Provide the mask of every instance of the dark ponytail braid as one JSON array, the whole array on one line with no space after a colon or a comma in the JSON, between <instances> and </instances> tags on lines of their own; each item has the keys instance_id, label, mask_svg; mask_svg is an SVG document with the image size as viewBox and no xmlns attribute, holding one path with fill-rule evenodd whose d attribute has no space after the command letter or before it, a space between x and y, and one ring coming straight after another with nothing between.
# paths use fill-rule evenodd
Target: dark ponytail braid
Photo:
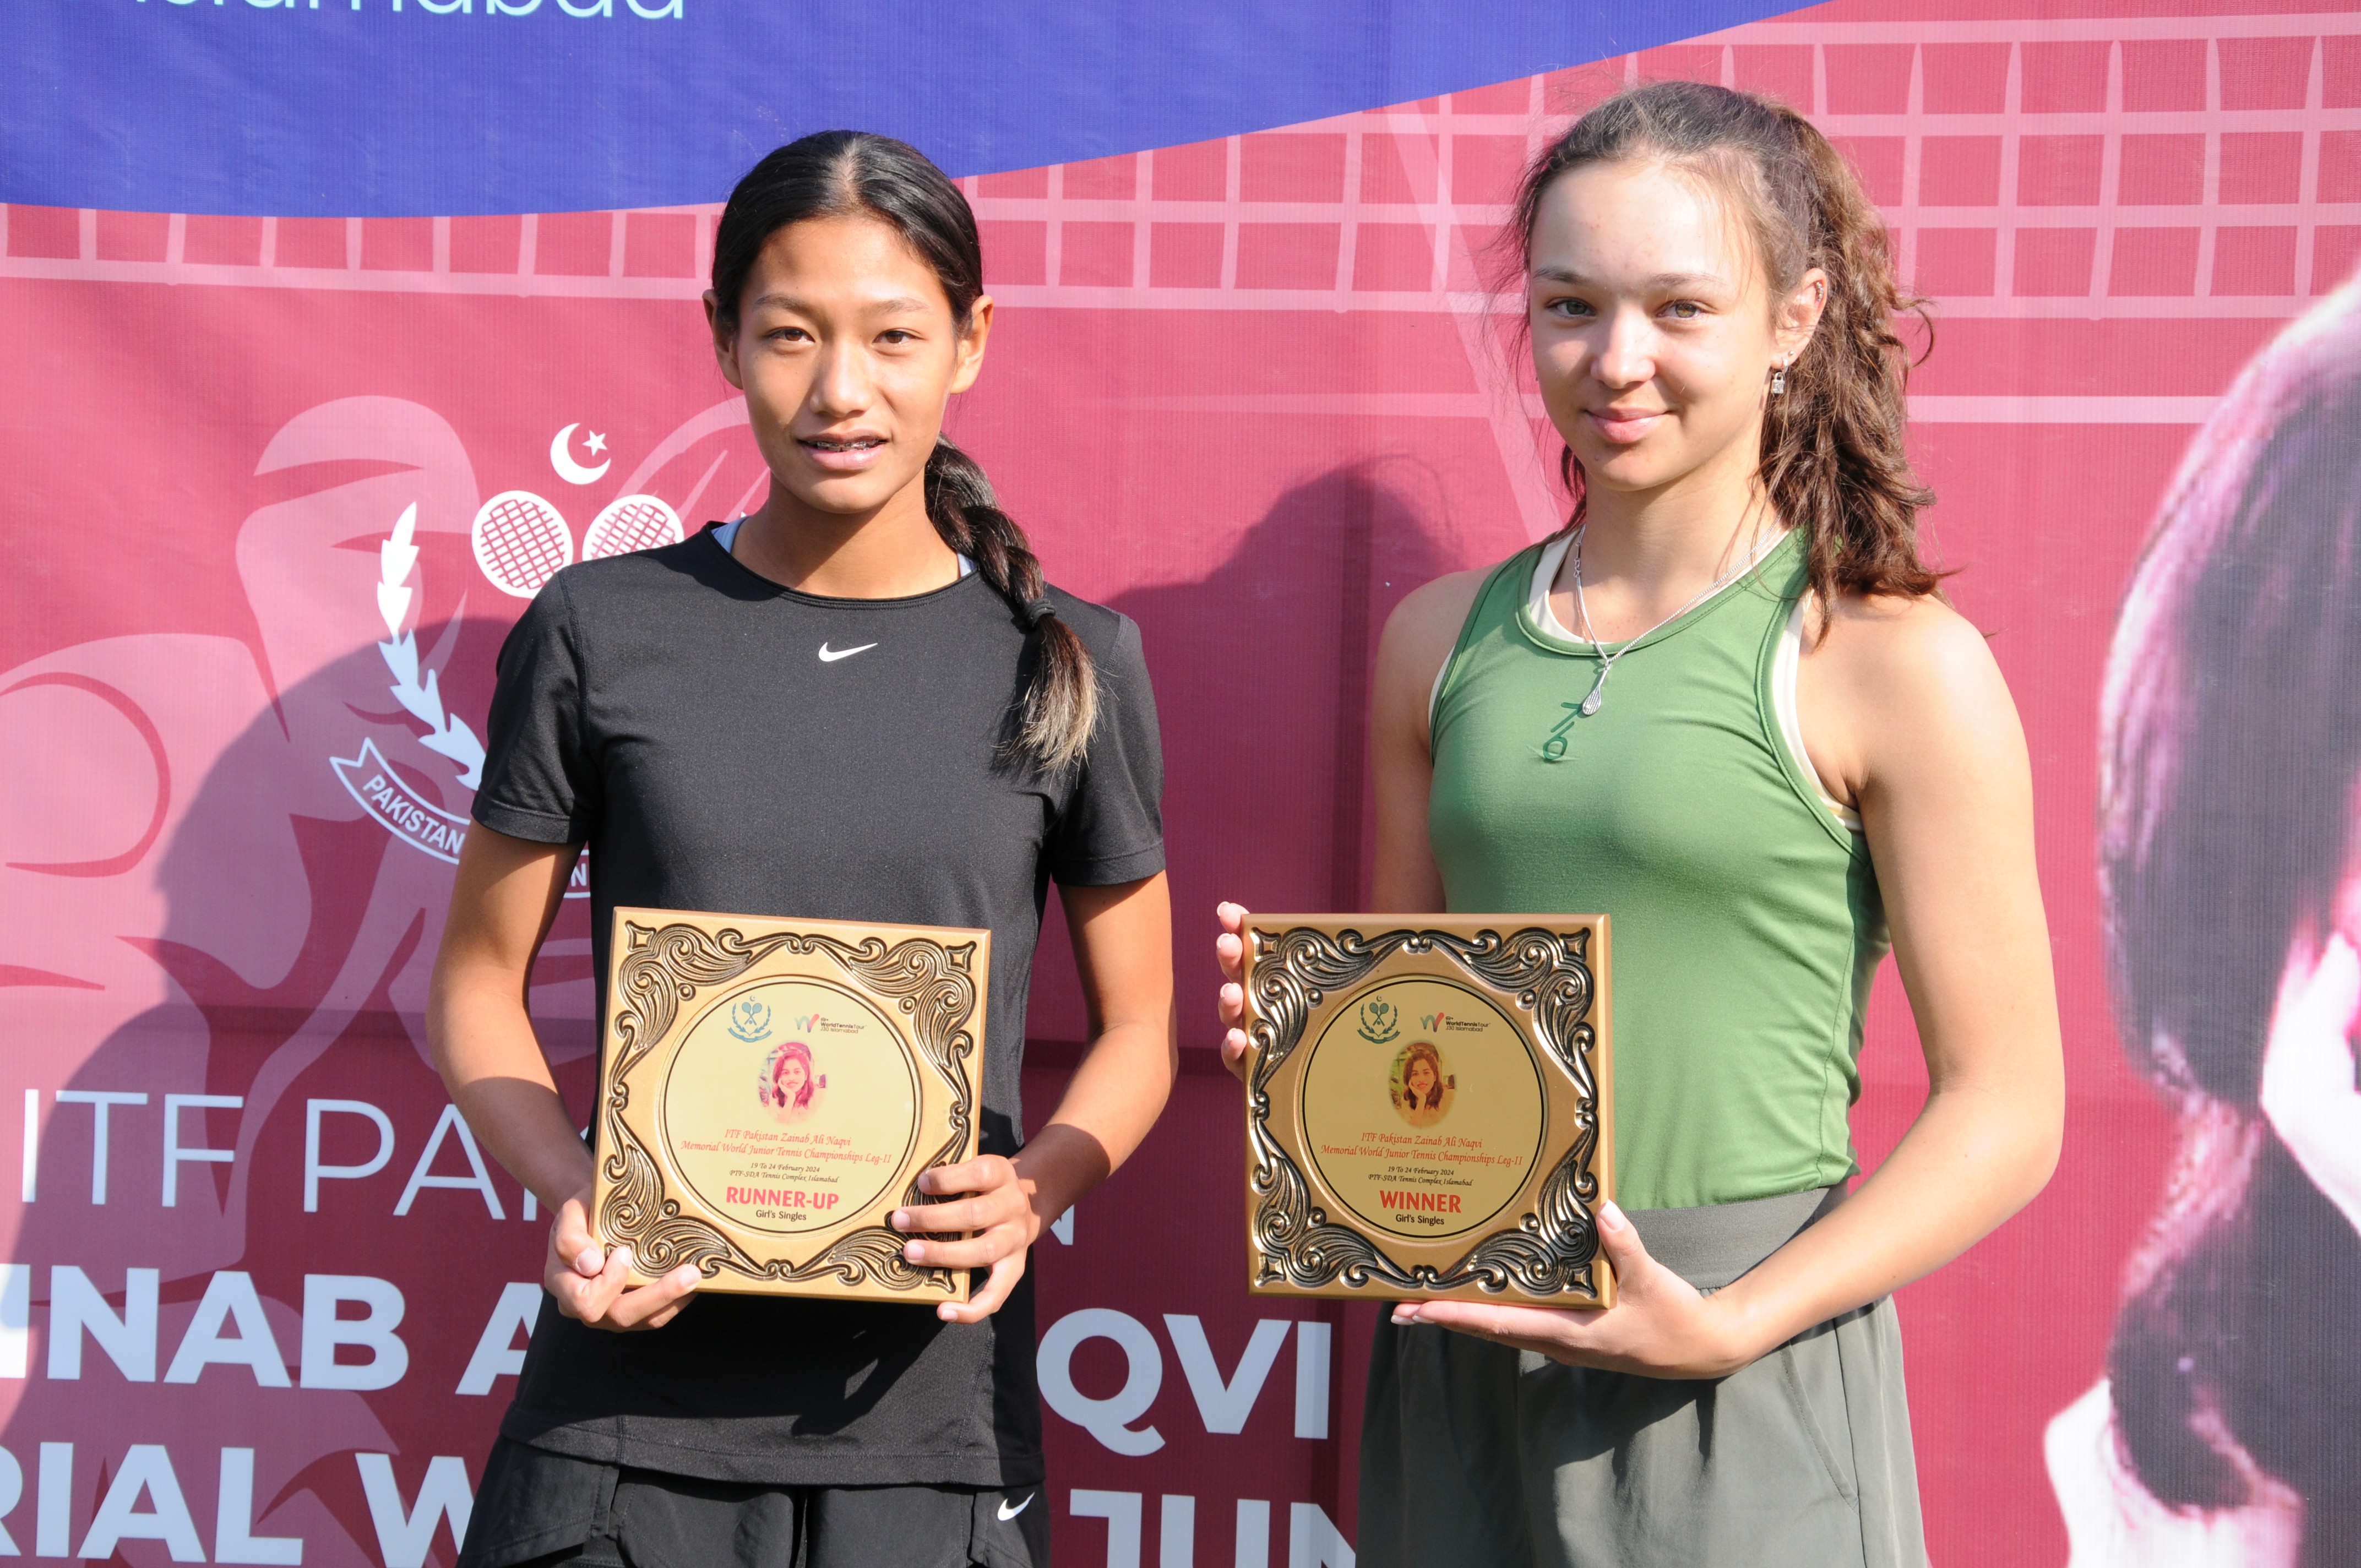
<instances>
[{"instance_id":1,"label":"dark ponytail braid","mask_svg":"<svg viewBox=\"0 0 2361 1568\"><path fill-rule=\"evenodd\" d=\"M1096 718L1097 695L1093 663L1079 635L1059 617L1047 595L1040 567L1020 526L1000 509L983 466L946 437L939 437L925 470L926 499L929 518L947 544L973 562L979 574L1007 599L1038 639L1038 663L1019 706L1015 748L1050 768L1063 767L1082 756Z\"/></svg>"},{"instance_id":2,"label":"dark ponytail braid","mask_svg":"<svg viewBox=\"0 0 2361 1568\"><path fill-rule=\"evenodd\" d=\"M716 236L712 278L718 316L732 326L753 264L769 237L785 226L808 219L863 215L889 224L936 275L962 329L983 290L980 240L972 213L958 187L923 154L904 142L871 133L830 131L808 136L768 154L739 182L724 209ZM1059 617L1046 591L1040 566L1021 527L1002 510L981 465L942 436L927 462L924 483L928 516L947 545L972 561L978 572L1006 601L1036 643L1033 673L1014 716L1013 750L1044 768L1057 770L1076 762L1086 751L1097 714L1096 672L1082 638Z\"/></svg>"}]
</instances>

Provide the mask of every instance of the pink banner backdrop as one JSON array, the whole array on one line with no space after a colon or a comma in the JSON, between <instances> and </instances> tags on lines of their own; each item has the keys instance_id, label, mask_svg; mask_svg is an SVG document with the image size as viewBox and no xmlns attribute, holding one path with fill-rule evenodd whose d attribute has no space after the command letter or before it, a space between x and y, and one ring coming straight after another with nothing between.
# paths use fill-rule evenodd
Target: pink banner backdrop
<instances>
[{"instance_id":1,"label":"pink banner backdrop","mask_svg":"<svg viewBox=\"0 0 2361 1568\"><path fill-rule=\"evenodd\" d=\"M1003 313L991 366L955 417L1063 585L1139 620L1163 705L1188 1066L1170 1112L1138 1157L1036 1251L1058 1549L1069 1563L1338 1567L1352 1562L1356 1420L1370 1313L1245 1294L1240 1100L1212 1058L1210 905L1356 907L1366 883L1363 720L1374 634L1402 593L1437 572L1497 559L1560 522L1544 426L1503 345L1514 303L1487 292L1486 253L1521 163L1576 110L1621 82L1686 75L1773 92L1806 108L1857 158L1941 324L1913 395L1934 532L1959 605L1990 633L2031 729L2072 1088L2066 1163L2026 1215L1901 1300L1931 1540L1939 1561L2051 1563L2068 1543L2043 1459L2046 1427L2100 1376L2124 1263L2157 1199L2172 1126L2117 1047L2103 983L2092 840L2099 675L2132 562L2189 435L2243 363L2361 255L2361 15L2222 6L1976 7L1860 0L1567 73L1217 142L970 181ZM705 346L697 309L713 208L414 220L234 218L0 207L0 432L10 590L0 629L0 1107L8 1263L0 1271L0 1547L35 1557L337 1565L447 1563L533 1321L546 1215L479 1154L425 1060L419 1017L478 757L494 650L523 604L478 564L469 530L489 501L525 491L548 557L615 546L619 502L655 530L730 515L759 499L763 470ZM591 1038L588 923L576 902L545 949L533 994L569 1094L587 1113ZM1855 1133L1872 1165L1914 1113L1926 1079L1892 974L1882 980ZM1036 992L1027 1108L1045 1114L1084 1028L1061 933L1050 934Z\"/></svg>"}]
</instances>

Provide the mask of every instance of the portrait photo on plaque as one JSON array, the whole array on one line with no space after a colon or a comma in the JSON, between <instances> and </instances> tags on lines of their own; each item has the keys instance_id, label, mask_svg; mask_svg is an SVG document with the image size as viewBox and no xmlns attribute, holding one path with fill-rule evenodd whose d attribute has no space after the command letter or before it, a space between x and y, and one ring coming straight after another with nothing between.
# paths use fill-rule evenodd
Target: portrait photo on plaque
<instances>
[{"instance_id":1,"label":"portrait photo on plaque","mask_svg":"<svg viewBox=\"0 0 2361 1568\"><path fill-rule=\"evenodd\" d=\"M1249 1288L1257 1293L1392 1299L1458 1299L1590 1308L1612 1305L1612 1272L1598 1246L1596 1211L1612 1194L1609 921L1605 916L1249 916L1245 922Z\"/></svg>"},{"instance_id":2,"label":"portrait photo on plaque","mask_svg":"<svg viewBox=\"0 0 2361 1568\"><path fill-rule=\"evenodd\" d=\"M932 1303L968 1299L968 1271L913 1266L886 1219L895 1208L934 1201L916 1187L921 1171L969 1158L975 1150L991 939L986 931L617 908L614 915L596 1124L593 1225L605 1244L632 1248L635 1279L653 1279L686 1262L697 1267L706 1289Z\"/></svg>"}]
</instances>

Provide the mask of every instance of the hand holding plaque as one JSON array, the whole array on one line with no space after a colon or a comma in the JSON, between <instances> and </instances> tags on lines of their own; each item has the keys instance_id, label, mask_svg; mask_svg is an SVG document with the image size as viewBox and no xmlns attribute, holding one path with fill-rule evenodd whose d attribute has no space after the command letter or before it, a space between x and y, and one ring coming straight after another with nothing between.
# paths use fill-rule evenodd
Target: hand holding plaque
<instances>
[{"instance_id":1,"label":"hand holding plaque","mask_svg":"<svg viewBox=\"0 0 2361 1568\"><path fill-rule=\"evenodd\" d=\"M1612 1305L1614 1279L1597 1242L1596 1210L1611 1193L1611 1124L1606 916L1399 917L1278 916L1243 921L1245 1025L1247 1040L1249 1288L1259 1293L1421 1299L1456 1299L1584 1308Z\"/></svg>"},{"instance_id":2,"label":"hand holding plaque","mask_svg":"<svg viewBox=\"0 0 2361 1568\"><path fill-rule=\"evenodd\" d=\"M962 1161L974 1152L991 936L987 931L788 920L621 908L615 911L599 1084L593 1223L604 1243L631 1247L636 1278L653 1278L689 1262L710 1289L908 1301L966 1301L968 1270L921 1267L904 1259L905 1237L885 1223L894 1209L931 1201L916 1186L922 1171Z\"/></svg>"}]
</instances>

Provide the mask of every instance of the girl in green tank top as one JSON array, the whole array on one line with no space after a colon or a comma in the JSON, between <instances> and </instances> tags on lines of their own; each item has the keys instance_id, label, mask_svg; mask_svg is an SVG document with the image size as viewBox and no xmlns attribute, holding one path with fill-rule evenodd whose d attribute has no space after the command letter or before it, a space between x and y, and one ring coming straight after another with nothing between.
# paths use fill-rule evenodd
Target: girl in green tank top
<instances>
[{"instance_id":1,"label":"girl in green tank top","mask_svg":"<svg viewBox=\"0 0 2361 1568\"><path fill-rule=\"evenodd\" d=\"M1925 1559L1891 1291L1956 1255L2031 1199L2055 1165L2063 1107L2059 1026L2033 851L2029 762L2011 700L1980 634L1941 600L1914 540L1920 490L1905 458L1903 310L1879 217L1839 153L1800 115L1760 98L1697 83L1633 88L1585 115L1529 171L1516 209L1533 368L1575 504L1567 529L1496 567L1433 582L1405 599L1384 632L1373 701L1377 911L1607 912L1615 923L1615 1202L1600 1205L1599 1237L1620 1279L1617 1305L1593 1313L1456 1302L1403 1302L1376 1336L1365 1420L1358 1559L1362 1564L1911 1564ZM1929 1098L1901 1146L1856 1189L1848 1121L1872 975L1890 938L1927 1062ZM1239 910L1225 905L1219 955L1235 980Z\"/></svg>"},{"instance_id":2,"label":"girl in green tank top","mask_svg":"<svg viewBox=\"0 0 2361 1568\"><path fill-rule=\"evenodd\" d=\"M1611 698L1586 718L1579 705L1598 676L1599 652L1557 622L1535 570L1561 565L1568 541L1526 550L1484 580L1433 702L1429 830L1448 909L1478 912L1605 910L1615 922L1616 1193L1626 1209L1652 1210L1752 1201L1841 1182L1854 1171L1847 1120L1872 974L1886 943L1876 875L1863 834L1840 817L1784 733L1778 697L1795 683L1791 634L1806 577L1792 532L1773 544L1759 565L1616 656Z\"/></svg>"}]
</instances>

